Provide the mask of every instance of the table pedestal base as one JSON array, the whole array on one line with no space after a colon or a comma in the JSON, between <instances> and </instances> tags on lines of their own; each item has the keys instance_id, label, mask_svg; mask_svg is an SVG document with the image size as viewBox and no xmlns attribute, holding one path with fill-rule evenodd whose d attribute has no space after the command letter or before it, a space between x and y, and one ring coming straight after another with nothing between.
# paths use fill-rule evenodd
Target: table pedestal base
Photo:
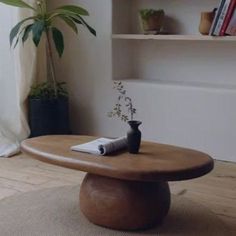
<instances>
[{"instance_id":1,"label":"table pedestal base","mask_svg":"<svg viewBox=\"0 0 236 236\"><path fill-rule=\"evenodd\" d=\"M168 182L150 182L128 181L95 175L91 174L87 174L83 181L80 192L80 206L81 210L88 220L95 224L106 227L118 230L133 230L149 228L161 222L167 214L170 206L170 192Z\"/></svg>"}]
</instances>

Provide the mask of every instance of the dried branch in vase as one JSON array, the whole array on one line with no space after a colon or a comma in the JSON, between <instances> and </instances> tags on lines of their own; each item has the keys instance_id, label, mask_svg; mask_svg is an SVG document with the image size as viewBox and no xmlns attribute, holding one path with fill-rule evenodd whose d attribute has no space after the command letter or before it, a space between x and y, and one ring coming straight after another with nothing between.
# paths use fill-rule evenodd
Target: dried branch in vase
<instances>
[{"instance_id":1,"label":"dried branch in vase","mask_svg":"<svg viewBox=\"0 0 236 236\"><path fill-rule=\"evenodd\" d=\"M114 84L113 89L115 89L117 91L118 95L117 101L112 111L108 113L108 116L112 118L113 117L117 117L121 119L122 121L126 122L130 120L134 120L134 115L136 114L136 110L133 105L132 99L128 96L127 97L127 92L122 83L122 82L115 81Z\"/></svg>"}]
</instances>

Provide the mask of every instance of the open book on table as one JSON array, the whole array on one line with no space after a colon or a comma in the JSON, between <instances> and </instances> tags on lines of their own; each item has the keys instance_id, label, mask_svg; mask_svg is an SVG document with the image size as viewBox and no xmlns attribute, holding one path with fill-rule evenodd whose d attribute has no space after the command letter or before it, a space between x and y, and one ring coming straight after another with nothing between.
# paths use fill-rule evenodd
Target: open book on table
<instances>
[{"instance_id":1,"label":"open book on table","mask_svg":"<svg viewBox=\"0 0 236 236\"><path fill-rule=\"evenodd\" d=\"M82 144L74 146L71 147L71 150L74 151L83 152L98 155L104 155L112 153L123 149L127 147L127 141L126 137L120 137L122 138L113 139L103 138L99 138L95 140Z\"/></svg>"}]
</instances>

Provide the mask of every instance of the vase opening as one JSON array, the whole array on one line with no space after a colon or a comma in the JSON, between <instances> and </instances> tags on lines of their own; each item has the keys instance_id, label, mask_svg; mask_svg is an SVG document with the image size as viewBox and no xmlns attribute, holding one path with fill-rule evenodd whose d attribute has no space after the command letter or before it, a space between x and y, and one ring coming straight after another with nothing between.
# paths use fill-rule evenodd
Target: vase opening
<instances>
[{"instance_id":1,"label":"vase opening","mask_svg":"<svg viewBox=\"0 0 236 236\"><path fill-rule=\"evenodd\" d=\"M128 121L128 124L132 126L133 125L138 126L142 124L142 122L140 121L135 120L132 120Z\"/></svg>"}]
</instances>

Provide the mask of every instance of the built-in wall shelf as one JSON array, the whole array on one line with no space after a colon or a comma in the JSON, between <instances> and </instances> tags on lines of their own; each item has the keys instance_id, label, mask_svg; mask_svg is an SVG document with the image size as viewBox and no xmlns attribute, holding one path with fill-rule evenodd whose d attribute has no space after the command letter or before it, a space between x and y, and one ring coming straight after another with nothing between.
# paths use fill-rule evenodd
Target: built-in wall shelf
<instances>
[{"instance_id":1,"label":"built-in wall shelf","mask_svg":"<svg viewBox=\"0 0 236 236\"><path fill-rule=\"evenodd\" d=\"M133 40L156 40L183 41L227 41L235 41L236 43L236 36L227 36L221 37L223 36L217 37L208 36L200 35L153 35L135 34L113 34L112 37L112 39L116 39Z\"/></svg>"},{"instance_id":2,"label":"built-in wall shelf","mask_svg":"<svg viewBox=\"0 0 236 236\"><path fill-rule=\"evenodd\" d=\"M219 5L219 0L207 0L203 1L193 0L112 0L112 32L111 36L112 44L112 51L113 79L133 82L182 85L189 85L197 87L218 88L235 89L236 85L235 76L231 68L235 68L236 36L232 36L216 37L201 35L198 29L201 16L201 12L210 11ZM157 9L163 9L165 12L165 22L162 30L168 34L158 35L144 34L140 26L139 10L148 8Z\"/></svg>"},{"instance_id":3,"label":"built-in wall shelf","mask_svg":"<svg viewBox=\"0 0 236 236\"><path fill-rule=\"evenodd\" d=\"M175 86L184 87L195 88L206 89L211 90L211 89L215 90L219 90L236 91L236 84L229 84L221 82L222 83L210 83L206 82L190 81L182 81L166 80L162 80L154 79L156 80L150 79L130 78L115 78L115 80L123 81L123 82L127 83L146 84L157 84L164 86Z\"/></svg>"}]
</instances>

